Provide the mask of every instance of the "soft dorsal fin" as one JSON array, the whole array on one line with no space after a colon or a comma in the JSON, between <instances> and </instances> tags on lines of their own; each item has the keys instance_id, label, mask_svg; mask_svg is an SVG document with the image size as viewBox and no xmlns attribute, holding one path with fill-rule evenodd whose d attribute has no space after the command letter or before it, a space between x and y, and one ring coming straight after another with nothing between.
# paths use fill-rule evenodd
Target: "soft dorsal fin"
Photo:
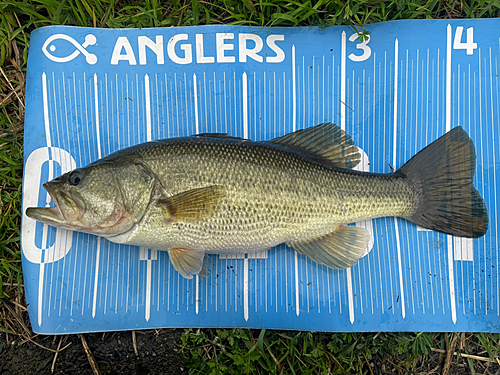
<instances>
[{"instance_id":1,"label":"soft dorsal fin","mask_svg":"<svg viewBox=\"0 0 500 375\"><path fill-rule=\"evenodd\" d=\"M335 269L344 269L353 266L363 255L370 239L370 235L365 229L352 226L341 226L335 231L322 237L305 241L289 243L286 244L295 249L299 253L305 255L317 263L322 264Z\"/></svg>"},{"instance_id":2,"label":"soft dorsal fin","mask_svg":"<svg viewBox=\"0 0 500 375\"><path fill-rule=\"evenodd\" d=\"M304 151L328 165L338 168L353 168L361 161L361 156L358 149L354 144L350 136L339 127L332 123L324 123L316 126L294 132L271 140L270 142L295 148Z\"/></svg>"}]
</instances>

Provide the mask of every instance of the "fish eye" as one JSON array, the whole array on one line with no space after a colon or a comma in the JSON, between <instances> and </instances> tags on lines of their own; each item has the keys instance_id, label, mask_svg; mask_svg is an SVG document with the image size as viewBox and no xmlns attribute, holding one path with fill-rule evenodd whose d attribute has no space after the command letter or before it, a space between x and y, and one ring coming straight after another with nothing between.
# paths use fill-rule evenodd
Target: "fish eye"
<instances>
[{"instance_id":1,"label":"fish eye","mask_svg":"<svg viewBox=\"0 0 500 375\"><path fill-rule=\"evenodd\" d=\"M84 176L82 171L77 169L70 173L68 180L69 184L75 186L79 185L82 180Z\"/></svg>"}]
</instances>

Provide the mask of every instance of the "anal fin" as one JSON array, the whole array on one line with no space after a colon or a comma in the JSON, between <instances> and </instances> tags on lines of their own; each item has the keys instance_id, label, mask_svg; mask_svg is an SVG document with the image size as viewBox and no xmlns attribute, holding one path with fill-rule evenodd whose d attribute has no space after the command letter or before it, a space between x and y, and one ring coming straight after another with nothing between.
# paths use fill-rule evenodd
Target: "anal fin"
<instances>
[{"instance_id":1,"label":"anal fin","mask_svg":"<svg viewBox=\"0 0 500 375\"><path fill-rule=\"evenodd\" d=\"M206 277L206 275L203 271L205 262L204 263L205 253L202 251L195 251L187 249L179 248L175 248L168 251L171 263L174 267L181 275L187 279L192 279L194 275L201 274L202 277Z\"/></svg>"},{"instance_id":2,"label":"anal fin","mask_svg":"<svg viewBox=\"0 0 500 375\"><path fill-rule=\"evenodd\" d=\"M306 241L295 242L287 244L298 252L308 257L318 263L336 269L345 269L354 265L363 255L370 239L370 235L365 229L351 226L340 226L337 230L322 237Z\"/></svg>"},{"instance_id":3,"label":"anal fin","mask_svg":"<svg viewBox=\"0 0 500 375\"><path fill-rule=\"evenodd\" d=\"M206 255L203 260L202 267L198 274L197 274L199 277L206 278L209 276L212 263L211 262L211 258L207 255Z\"/></svg>"}]
</instances>

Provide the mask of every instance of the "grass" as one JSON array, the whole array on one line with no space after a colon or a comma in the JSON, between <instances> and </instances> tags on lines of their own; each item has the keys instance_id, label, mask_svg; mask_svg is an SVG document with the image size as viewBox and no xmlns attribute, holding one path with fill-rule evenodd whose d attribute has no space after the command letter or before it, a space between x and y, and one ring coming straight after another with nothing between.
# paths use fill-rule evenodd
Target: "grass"
<instances>
[{"instance_id":1,"label":"grass","mask_svg":"<svg viewBox=\"0 0 500 375\"><path fill-rule=\"evenodd\" d=\"M263 330L257 331L238 329L212 329L195 332L188 330L183 334L181 349L191 374L363 374L387 373L408 374L418 373L423 374L441 373L447 363L454 368L449 373L483 373L491 373L484 370L500 371L496 361L500 344L500 335L488 334L404 333L340 333L282 332ZM459 357L444 358L449 351L463 353L461 367Z\"/></svg>"},{"instance_id":2,"label":"grass","mask_svg":"<svg viewBox=\"0 0 500 375\"><path fill-rule=\"evenodd\" d=\"M284 0L221 0L213 1L191 0L161 2L157 0L138 1L92 0L22 0L2 0L0 4L0 286L0 330L15 333L4 314L13 308L3 309L6 304L14 300L16 309L23 304L22 274L20 252L21 188L23 160L23 131L25 75L30 32L36 28L51 25L67 25L114 28L186 26L213 24L252 25L261 27L278 26L310 26L349 25L359 30L369 23L403 19L457 18L490 18L500 16L500 1L496 0L354 0L330 0L308 1ZM431 363L440 371L451 363L463 363L469 373L488 371L486 367L499 357L500 334L455 335L427 333L337 334L298 332L257 331L236 329L222 330L185 331L182 341L182 349L191 374L206 373L225 373L232 374L251 373L266 374L270 373L305 374L329 373L336 374L413 373ZM467 356L446 358L442 351L456 351Z\"/></svg>"},{"instance_id":3,"label":"grass","mask_svg":"<svg viewBox=\"0 0 500 375\"><path fill-rule=\"evenodd\" d=\"M258 332L247 331L239 329L225 330L218 329L197 334L187 331L182 340L182 348L186 358L194 364L199 364L193 372L238 374L251 373L270 373L327 374L344 374L350 372L361 373L368 370L375 357L383 358L389 368L389 356L393 358L406 353L412 353L410 343L414 341L414 335L401 335L385 334L381 335L349 333L343 334L327 334L307 332L278 332L262 330ZM405 372L412 371L414 364L412 355L405 355L402 361L398 359L398 367ZM425 347L423 352L417 351L415 355L425 354L430 345ZM419 334L427 339L437 334ZM384 363L378 363L378 367L383 370Z\"/></svg>"}]
</instances>

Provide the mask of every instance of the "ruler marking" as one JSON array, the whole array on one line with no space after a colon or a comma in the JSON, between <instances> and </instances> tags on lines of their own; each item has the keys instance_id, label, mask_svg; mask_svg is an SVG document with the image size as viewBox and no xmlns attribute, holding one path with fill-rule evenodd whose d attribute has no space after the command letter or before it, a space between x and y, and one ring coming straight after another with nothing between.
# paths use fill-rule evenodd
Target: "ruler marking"
<instances>
[{"instance_id":1,"label":"ruler marking","mask_svg":"<svg viewBox=\"0 0 500 375\"><path fill-rule=\"evenodd\" d=\"M341 63L341 120L341 129L345 131L346 119L346 91L345 93L346 87L346 35L345 31L342 32Z\"/></svg>"},{"instance_id":2,"label":"ruler marking","mask_svg":"<svg viewBox=\"0 0 500 375\"><path fill-rule=\"evenodd\" d=\"M145 95L146 117L146 130L147 140L148 142L152 140L151 114L151 105L150 84L149 75L146 74L144 78Z\"/></svg>"},{"instance_id":3,"label":"ruler marking","mask_svg":"<svg viewBox=\"0 0 500 375\"><path fill-rule=\"evenodd\" d=\"M248 139L248 81L247 74L245 71L242 75L242 85L243 117L243 137L244 139Z\"/></svg>"},{"instance_id":4,"label":"ruler marking","mask_svg":"<svg viewBox=\"0 0 500 375\"><path fill-rule=\"evenodd\" d=\"M292 132L296 131L296 120L297 115L296 98L296 71L295 50L295 45L292 45L292 104Z\"/></svg>"},{"instance_id":5,"label":"ruler marking","mask_svg":"<svg viewBox=\"0 0 500 375\"><path fill-rule=\"evenodd\" d=\"M446 132L451 131L451 79L452 45L452 28L450 24L447 27L447 48L446 71ZM448 235L447 234L448 256L449 287L452 318L452 320L455 325L457 321L456 310L455 287L454 272L453 245L452 236Z\"/></svg>"}]
</instances>

